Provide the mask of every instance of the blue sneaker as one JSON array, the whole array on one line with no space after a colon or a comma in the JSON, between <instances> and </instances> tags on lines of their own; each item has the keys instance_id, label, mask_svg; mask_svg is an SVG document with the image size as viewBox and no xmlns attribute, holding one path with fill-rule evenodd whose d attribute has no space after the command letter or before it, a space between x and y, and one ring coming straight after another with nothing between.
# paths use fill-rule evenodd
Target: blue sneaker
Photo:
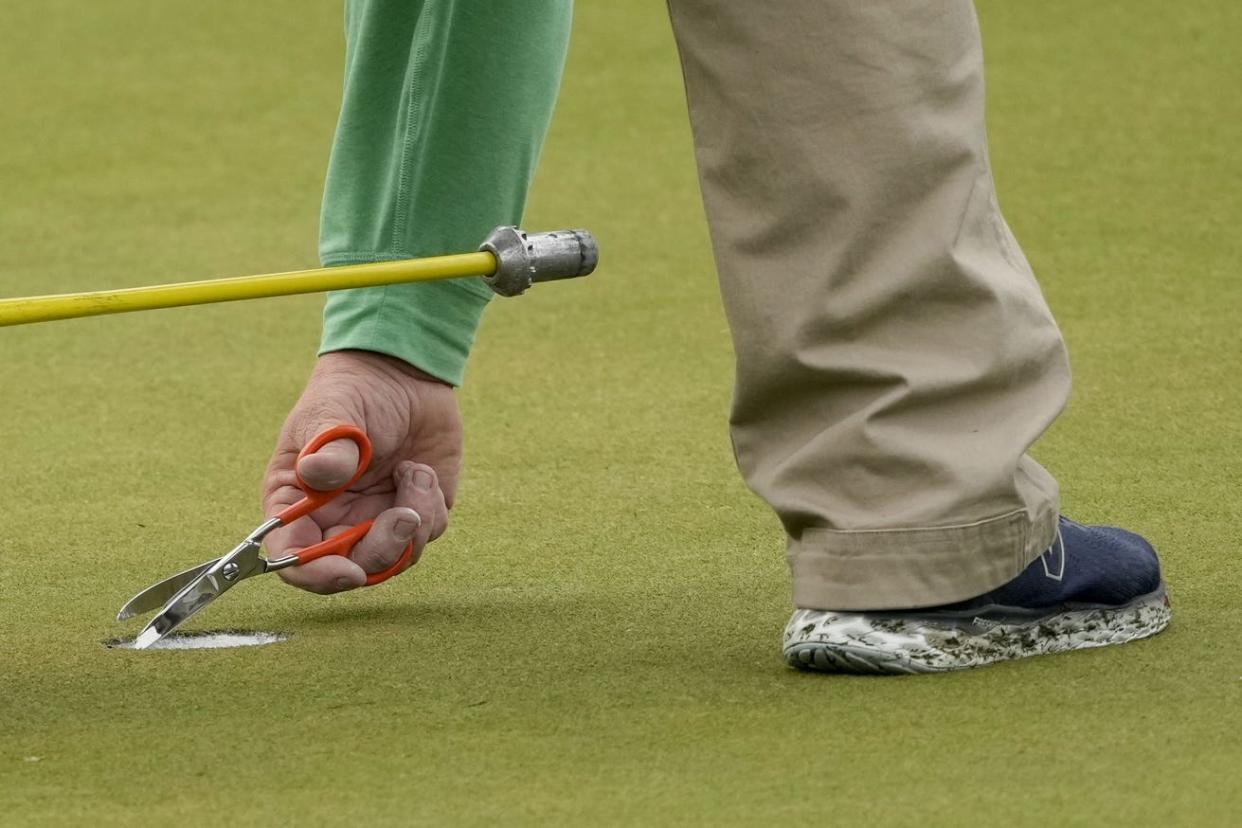
<instances>
[{"instance_id":1,"label":"blue sneaker","mask_svg":"<svg viewBox=\"0 0 1242 828\"><path fill-rule=\"evenodd\" d=\"M833 672L901 674L960 670L1023 657L1118 644L1154 635L1169 625L1170 609L1155 549L1140 536L1122 529L1082 525L1061 517L1055 543L1016 578L993 591L967 601L924 609L866 612L796 610L784 631L785 660L797 668Z\"/></svg>"}]
</instances>

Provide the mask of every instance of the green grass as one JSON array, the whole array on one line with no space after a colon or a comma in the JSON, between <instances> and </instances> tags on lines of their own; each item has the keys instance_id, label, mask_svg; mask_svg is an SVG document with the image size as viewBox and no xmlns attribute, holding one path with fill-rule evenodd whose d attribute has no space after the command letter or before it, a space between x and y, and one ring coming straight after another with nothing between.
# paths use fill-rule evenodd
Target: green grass
<instances>
[{"instance_id":1,"label":"green grass","mask_svg":"<svg viewBox=\"0 0 1242 828\"><path fill-rule=\"evenodd\" d=\"M940 677L883 680L798 674L782 666L777 641L789 608L779 526L735 477L725 427L732 359L714 282L673 46L661 2L581 3L570 67L526 224L591 227L605 252L599 275L492 307L461 396L467 421L468 464L453 527L412 575L378 589L322 600L259 578L195 619L195 626L291 631L291 641L258 650L142 654L105 650L99 642L127 630L110 618L135 588L223 550L258 520L256 487L272 440L314 357L320 299L305 297L0 330L4 406L0 443L0 818L6 824L485 824L798 824L1231 825L1240 811L1242 458L1238 448L1242 142L1242 10L1229 0L982 3L993 153L1002 201L1069 339L1077 375L1073 404L1036 453L1061 479L1068 513L1141 529L1161 547L1174 599L1175 625L1151 642ZM6 4L0 58L0 296L107 287L313 266L318 196L339 93L340 13L337 3L76 3Z\"/></svg>"}]
</instances>

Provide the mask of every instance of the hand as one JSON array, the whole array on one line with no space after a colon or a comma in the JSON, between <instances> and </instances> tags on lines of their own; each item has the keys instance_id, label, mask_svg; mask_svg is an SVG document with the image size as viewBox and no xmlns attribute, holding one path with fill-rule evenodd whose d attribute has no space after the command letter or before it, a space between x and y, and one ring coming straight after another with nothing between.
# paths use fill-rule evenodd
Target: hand
<instances>
[{"instance_id":1,"label":"hand","mask_svg":"<svg viewBox=\"0 0 1242 828\"><path fill-rule=\"evenodd\" d=\"M445 531L456 488L462 453L462 425L453 388L398 359L367 351L343 351L322 355L312 372L304 392L286 420L264 478L262 500L264 515L272 516L304 496L296 484L294 464L301 449L322 430L341 423L359 426L372 441L373 457L367 472L351 489L317 511L271 533L265 541L270 557L279 557L321 541L363 521L376 520L348 557L327 556L307 564L278 571L289 584L324 595L362 586L368 573L381 572L393 565L410 542L415 546L407 568L417 562L425 546ZM318 489L329 490L343 485L355 472L360 458L355 443L336 439L297 465L304 481Z\"/></svg>"}]
</instances>

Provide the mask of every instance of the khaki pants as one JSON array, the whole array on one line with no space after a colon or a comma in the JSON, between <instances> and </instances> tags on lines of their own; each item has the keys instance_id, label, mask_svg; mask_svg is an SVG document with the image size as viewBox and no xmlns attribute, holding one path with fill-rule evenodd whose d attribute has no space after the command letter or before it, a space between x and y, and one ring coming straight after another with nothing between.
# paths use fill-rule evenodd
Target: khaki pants
<instances>
[{"instance_id":1,"label":"khaki pants","mask_svg":"<svg viewBox=\"0 0 1242 828\"><path fill-rule=\"evenodd\" d=\"M684 71L700 176L722 291L737 354L736 390L731 422L737 461L748 484L777 511L788 534L794 604L807 609L883 609L932 605L976 596L1014 577L1055 539L1057 482L1025 453L1064 407L1070 378L1063 341L1025 259L998 210L987 154L980 38L969 0L668 0Z\"/></svg>"}]
</instances>

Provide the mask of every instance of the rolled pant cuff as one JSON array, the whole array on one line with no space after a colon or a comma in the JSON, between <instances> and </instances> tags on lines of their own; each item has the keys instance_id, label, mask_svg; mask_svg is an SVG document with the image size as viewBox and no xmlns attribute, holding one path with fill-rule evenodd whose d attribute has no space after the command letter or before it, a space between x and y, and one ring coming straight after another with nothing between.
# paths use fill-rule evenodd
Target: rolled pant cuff
<instances>
[{"instance_id":1,"label":"rolled pant cuff","mask_svg":"<svg viewBox=\"0 0 1242 828\"><path fill-rule=\"evenodd\" d=\"M1054 501L1033 515L1023 509L978 522L945 527L886 530L849 530L813 529L805 531L800 541L791 541L788 556L793 582L793 602L796 608L851 611L905 609L950 603L981 595L1013 579L1055 541L1059 506Z\"/></svg>"}]
</instances>

